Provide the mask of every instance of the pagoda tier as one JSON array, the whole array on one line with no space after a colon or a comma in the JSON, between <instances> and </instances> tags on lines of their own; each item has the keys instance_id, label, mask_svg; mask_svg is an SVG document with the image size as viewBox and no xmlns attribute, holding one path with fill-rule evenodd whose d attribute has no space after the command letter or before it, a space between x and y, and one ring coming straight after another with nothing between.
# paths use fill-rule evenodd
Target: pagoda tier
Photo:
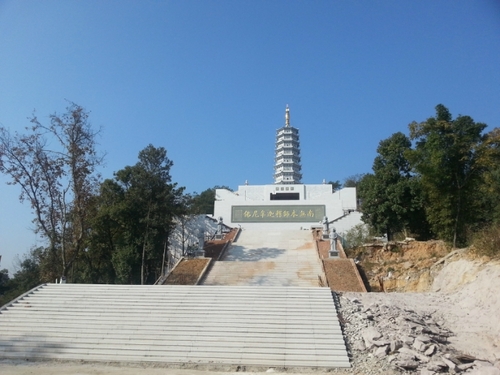
<instances>
[{"instance_id":1,"label":"pagoda tier","mask_svg":"<svg viewBox=\"0 0 500 375\"><path fill-rule=\"evenodd\" d=\"M300 160L301 162L300 155L299 132L297 128L290 126L290 118L289 109L287 105L285 116L285 126L277 130L275 149L274 184L300 184L302 178Z\"/></svg>"}]
</instances>

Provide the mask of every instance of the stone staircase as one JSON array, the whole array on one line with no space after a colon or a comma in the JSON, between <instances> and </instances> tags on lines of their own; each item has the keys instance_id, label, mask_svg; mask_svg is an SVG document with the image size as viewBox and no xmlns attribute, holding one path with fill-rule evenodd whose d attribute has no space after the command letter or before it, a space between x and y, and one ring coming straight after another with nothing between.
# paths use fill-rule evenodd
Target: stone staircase
<instances>
[{"instance_id":1,"label":"stone staircase","mask_svg":"<svg viewBox=\"0 0 500 375\"><path fill-rule=\"evenodd\" d=\"M242 230L237 242L232 244L226 251L221 260L214 263L209 273L200 283L206 285L234 285L318 287L325 277L321 263L310 231L300 230L291 230L273 231L252 229L254 230Z\"/></svg>"},{"instance_id":2,"label":"stone staircase","mask_svg":"<svg viewBox=\"0 0 500 375\"><path fill-rule=\"evenodd\" d=\"M261 286L286 286L309 287L318 287L320 284L320 277L324 274L320 264L314 267L309 264L274 262L245 262L223 261L216 261L212 266L207 276L201 280L200 284L206 285Z\"/></svg>"},{"instance_id":3,"label":"stone staircase","mask_svg":"<svg viewBox=\"0 0 500 375\"><path fill-rule=\"evenodd\" d=\"M232 286L144 286L69 284L44 284L0 310L0 358L136 362L155 362L167 364L191 364L285 367L316 367L329 368L350 366L331 293L328 288Z\"/></svg>"}]
</instances>

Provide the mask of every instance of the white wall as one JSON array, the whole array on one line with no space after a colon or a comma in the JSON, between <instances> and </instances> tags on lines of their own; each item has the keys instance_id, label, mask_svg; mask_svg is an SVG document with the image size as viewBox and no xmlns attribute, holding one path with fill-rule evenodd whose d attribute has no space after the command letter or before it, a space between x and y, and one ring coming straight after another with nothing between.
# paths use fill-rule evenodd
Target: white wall
<instances>
[{"instance_id":1,"label":"white wall","mask_svg":"<svg viewBox=\"0 0 500 375\"><path fill-rule=\"evenodd\" d=\"M236 192L231 192L225 189L216 189L216 199L214 207L214 217L223 217L225 224L234 227L239 225L243 227L252 228L259 228L263 227L289 229L309 228L316 223L306 222L286 222L260 223L232 222L232 206L244 205L249 206L253 205L260 206L269 206L312 205L324 205L327 218L331 221L341 217L349 210L356 210L357 205L356 200L356 188L344 188L336 192L332 193L332 186L328 184L307 185L303 184L295 185L241 185ZM299 200L270 200L271 193L280 193L293 192L299 193ZM360 215L354 215L352 219L357 225L360 221ZM317 222L319 224L322 218L319 218Z\"/></svg>"},{"instance_id":2,"label":"white wall","mask_svg":"<svg viewBox=\"0 0 500 375\"><path fill-rule=\"evenodd\" d=\"M206 235L214 235L217 229L217 222L209 218L205 215L194 215L175 219L177 223L176 227L170 235L168 248L169 258L169 268L173 267L178 260L183 256L183 248L186 249L190 245L197 245L199 240L198 236L201 230Z\"/></svg>"}]
</instances>

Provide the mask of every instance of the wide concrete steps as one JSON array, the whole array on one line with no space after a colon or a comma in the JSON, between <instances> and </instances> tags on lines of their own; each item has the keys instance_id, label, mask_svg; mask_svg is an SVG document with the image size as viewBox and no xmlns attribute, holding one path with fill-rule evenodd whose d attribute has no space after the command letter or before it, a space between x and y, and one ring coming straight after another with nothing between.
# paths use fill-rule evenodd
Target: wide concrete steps
<instances>
[{"instance_id":1,"label":"wide concrete steps","mask_svg":"<svg viewBox=\"0 0 500 375\"><path fill-rule=\"evenodd\" d=\"M313 267L307 263L301 265L276 262L270 261L266 262L262 261L256 262L218 261L213 264L211 269L207 276L202 280L202 285L225 285L242 286L247 285L254 286L277 286L318 287L320 278L324 274L319 263Z\"/></svg>"},{"instance_id":2,"label":"wide concrete steps","mask_svg":"<svg viewBox=\"0 0 500 375\"><path fill-rule=\"evenodd\" d=\"M350 367L342 334L330 290L325 288L227 286L135 286L68 284L45 284L0 312L0 358L59 359L76 360L212 364L281 367Z\"/></svg>"},{"instance_id":3,"label":"wide concrete steps","mask_svg":"<svg viewBox=\"0 0 500 375\"><path fill-rule=\"evenodd\" d=\"M255 286L282 286L305 287L318 287L325 278L322 266L310 231L298 230L257 230L243 230L240 234L238 240L229 247L220 261L214 262L209 272L202 281L202 285Z\"/></svg>"}]
</instances>

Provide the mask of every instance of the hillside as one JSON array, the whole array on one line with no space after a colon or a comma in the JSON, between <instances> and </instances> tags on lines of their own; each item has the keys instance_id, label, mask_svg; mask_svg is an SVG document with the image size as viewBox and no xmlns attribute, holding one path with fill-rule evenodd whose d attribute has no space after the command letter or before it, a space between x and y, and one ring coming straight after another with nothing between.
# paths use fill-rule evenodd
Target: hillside
<instances>
[{"instance_id":1,"label":"hillside","mask_svg":"<svg viewBox=\"0 0 500 375\"><path fill-rule=\"evenodd\" d=\"M414 330L424 324L421 329L433 331L433 327L437 327L445 338L443 342L424 345L426 350L435 352L428 356L415 357L409 363L418 364L418 369L430 369L445 356L461 363L457 358L467 358L470 362L479 359L498 366L494 371L500 372L500 326L497 321L500 314L500 300L497 295L500 288L500 262L475 257L466 249L449 251L441 241L393 243L384 246L378 244L365 247L356 254L359 264L370 284L372 291L383 291L392 293L344 293L340 299L347 337L353 350L353 357L374 357L380 365L399 359L389 351L376 353L376 346L370 348L365 346L367 328L382 333L377 340L405 340L403 322L411 322ZM484 369L475 368L466 373L486 373ZM470 365L462 363L463 371ZM410 348L415 351L415 343Z\"/></svg>"}]
</instances>

